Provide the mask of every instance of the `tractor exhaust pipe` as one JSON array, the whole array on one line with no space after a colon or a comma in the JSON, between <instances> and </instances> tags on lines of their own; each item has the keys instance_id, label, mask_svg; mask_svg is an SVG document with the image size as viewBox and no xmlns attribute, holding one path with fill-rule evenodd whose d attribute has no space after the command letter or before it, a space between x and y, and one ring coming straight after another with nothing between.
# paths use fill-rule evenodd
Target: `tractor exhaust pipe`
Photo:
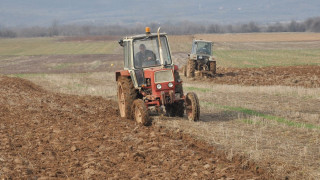
<instances>
[{"instance_id":1,"label":"tractor exhaust pipe","mask_svg":"<svg viewBox=\"0 0 320 180\"><path fill-rule=\"evenodd\" d=\"M160 31L161 27L159 27L157 31L158 36L159 48L160 58L160 62L163 68L164 65L163 57L162 54L163 56L162 52L162 48L160 36Z\"/></svg>"}]
</instances>

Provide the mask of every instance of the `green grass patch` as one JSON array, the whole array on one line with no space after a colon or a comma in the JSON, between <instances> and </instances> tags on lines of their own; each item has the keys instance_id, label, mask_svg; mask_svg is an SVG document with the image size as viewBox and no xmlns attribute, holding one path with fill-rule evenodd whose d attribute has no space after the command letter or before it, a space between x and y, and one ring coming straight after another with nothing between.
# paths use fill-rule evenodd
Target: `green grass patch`
<instances>
[{"instance_id":1,"label":"green grass patch","mask_svg":"<svg viewBox=\"0 0 320 180\"><path fill-rule=\"evenodd\" d=\"M246 124L252 124L259 125L263 123L259 121L254 121L250 119L243 119L240 121Z\"/></svg>"},{"instance_id":2,"label":"green grass patch","mask_svg":"<svg viewBox=\"0 0 320 180\"><path fill-rule=\"evenodd\" d=\"M64 69L68 67L72 66L72 63L58 63L60 64L57 64L51 68L55 69Z\"/></svg>"},{"instance_id":3,"label":"green grass patch","mask_svg":"<svg viewBox=\"0 0 320 180\"><path fill-rule=\"evenodd\" d=\"M89 54L113 54L118 46L116 42L110 41L96 41L80 42L76 41L72 42L62 42L55 38L15 38L13 39L0 39L0 56L20 56L43 55L62 55L66 54L70 55Z\"/></svg>"},{"instance_id":4,"label":"green grass patch","mask_svg":"<svg viewBox=\"0 0 320 180\"><path fill-rule=\"evenodd\" d=\"M290 126L301 128L316 129L320 129L320 126L317 126L312 124L295 122L291 121L281 117L270 115L258 112L250 109L239 107L225 106L219 105L209 102L204 102L200 104L202 104L206 106L213 106L217 107L221 109L224 109L232 111L240 112L248 115L261 117L265 119L272 120L276 121L276 122Z\"/></svg>"},{"instance_id":5,"label":"green grass patch","mask_svg":"<svg viewBox=\"0 0 320 180\"><path fill-rule=\"evenodd\" d=\"M247 119L242 119L241 121L247 124L255 124L253 120Z\"/></svg>"},{"instance_id":6,"label":"green grass patch","mask_svg":"<svg viewBox=\"0 0 320 180\"><path fill-rule=\"evenodd\" d=\"M185 90L190 91L196 91L205 92L209 92L213 90L206 88L191 87L184 87Z\"/></svg>"},{"instance_id":7,"label":"green grass patch","mask_svg":"<svg viewBox=\"0 0 320 180\"><path fill-rule=\"evenodd\" d=\"M23 78L32 77L44 77L48 74L40 73L36 73L38 74L12 74L8 76L15 77Z\"/></svg>"}]
</instances>

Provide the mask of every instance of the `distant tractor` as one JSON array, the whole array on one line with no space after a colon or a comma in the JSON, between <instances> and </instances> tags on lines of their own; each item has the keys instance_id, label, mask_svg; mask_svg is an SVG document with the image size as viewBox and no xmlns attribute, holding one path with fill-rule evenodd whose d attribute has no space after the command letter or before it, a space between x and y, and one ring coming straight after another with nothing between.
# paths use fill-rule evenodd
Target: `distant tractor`
<instances>
[{"instance_id":1,"label":"distant tractor","mask_svg":"<svg viewBox=\"0 0 320 180\"><path fill-rule=\"evenodd\" d=\"M186 77L205 76L212 76L217 73L216 72L216 61L214 57L212 55L212 49L213 43L209 41L199 40L194 40L192 44L192 47L191 54L188 54L189 58L188 59L187 66L186 64L183 68L183 73Z\"/></svg>"},{"instance_id":2,"label":"distant tractor","mask_svg":"<svg viewBox=\"0 0 320 180\"><path fill-rule=\"evenodd\" d=\"M119 44L123 47L124 53L124 70L116 71L118 101L120 116L124 118L133 119L143 125L149 125L151 122L148 113L153 112L165 114L169 116L176 116L183 117L185 111L189 120L198 122L200 114L200 109L198 97L195 93L191 92L184 94L181 80L178 71L178 66L173 64L171 57L170 50L167 38L166 33L160 33L160 28L158 29L158 33L150 33L150 30L147 26L146 30L146 34L137 35L133 36L129 36L119 40Z\"/></svg>"}]
</instances>

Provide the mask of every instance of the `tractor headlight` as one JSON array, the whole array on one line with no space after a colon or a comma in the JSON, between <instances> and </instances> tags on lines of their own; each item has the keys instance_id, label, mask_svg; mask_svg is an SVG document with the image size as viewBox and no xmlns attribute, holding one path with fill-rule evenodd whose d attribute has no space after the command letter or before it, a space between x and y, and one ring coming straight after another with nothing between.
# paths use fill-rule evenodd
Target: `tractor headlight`
<instances>
[{"instance_id":1,"label":"tractor headlight","mask_svg":"<svg viewBox=\"0 0 320 180\"><path fill-rule=\"evenodd\" d=\"M172 88L173 87L173 83L171 82L169 82L168 85L169 88Z\"/></svg>"},{"instance_id":2,"label":"tractor headlight","mask_svg":"<svg viewBox=\"0 0 320 180\"><path fill-rule=\"evenodd\" d=\"M159 88L159 91L162 87L161 84L157 84L156 86L158 90Z\"/></svg>"}]
</instances>

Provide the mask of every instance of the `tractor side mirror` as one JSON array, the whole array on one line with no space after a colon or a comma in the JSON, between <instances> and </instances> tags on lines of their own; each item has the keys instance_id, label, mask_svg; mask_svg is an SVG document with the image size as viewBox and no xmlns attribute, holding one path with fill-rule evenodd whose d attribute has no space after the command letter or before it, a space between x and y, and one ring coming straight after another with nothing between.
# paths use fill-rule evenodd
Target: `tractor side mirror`
<instances>
[{"instance_id":1,"label":"tractor side mirror","mask_svg":"<svg viewBox=\"0 0 320 180\"><path fill-rule=\"evenodd\" d=\"M118 41L119 45L123 47L123 40L122 39Z\"/></svg>"}]
</instances>

